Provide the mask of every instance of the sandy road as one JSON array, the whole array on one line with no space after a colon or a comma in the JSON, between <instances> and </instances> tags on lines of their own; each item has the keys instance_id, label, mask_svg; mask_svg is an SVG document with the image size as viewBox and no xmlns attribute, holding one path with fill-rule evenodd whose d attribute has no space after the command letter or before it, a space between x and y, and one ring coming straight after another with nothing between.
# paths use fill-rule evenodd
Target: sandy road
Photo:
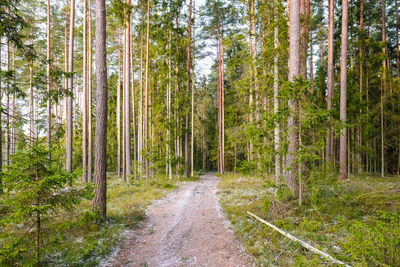
<instances>
[{"instance_id":1,"label":"sandy road","mask_svg":"<svg viewBox=\"0 0 400 267\"><path fill-rule=\"evenodd\" d=\"M111 266L214 266L226 267L231 266L252 266L250 259L237 241L234 235L226 226L226 222L221 213L215 193L219 179L212 175L204 175L197 181L188 183L148 208L146 221L141 228L128 234L126 242L115 259L111 261Z\"/></svg>"}]
</instances>

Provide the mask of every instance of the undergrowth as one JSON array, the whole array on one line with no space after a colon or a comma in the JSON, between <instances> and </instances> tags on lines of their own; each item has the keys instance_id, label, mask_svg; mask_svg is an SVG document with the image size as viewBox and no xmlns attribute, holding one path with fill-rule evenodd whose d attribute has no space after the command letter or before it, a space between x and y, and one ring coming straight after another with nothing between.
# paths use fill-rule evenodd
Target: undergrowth
<instances>
[{"instance_id":1,"label":"undergrowth","mask_svg":"<svg viewBox=\"0 0 400 267\"><path fill-rule=\"evenodd\" d=\"M316 175L321 179L316 182L311 179L303 205L299 207L298 201L293 199L285 186L278 186L274 184L272 177L253 177L236 174L228 174L223 176L219 188L220 200L227 217L231 221L240 240L261 266L310 266L333 265L328 261L309 251L247 215L246 210L254 213L284 230L316 247L325 251L332 256L353 266L398 266L400 262L400 183L399 177L389 177L381 178L366 176L351 177L349 181L339 181L323 175Z\"/></svg>"},{"instance_id":2,"label":"undergrowth","mask_svg":"<svg viewBox=\"0 0 400 267\"><path fill-rule=\"evenodd\" d=\"M97 266L114 251L121 245L124 240L123 231L127 229L134 229L145 217L145 209L153 200L161 198L171 191L177 188L187 180L182 179L170 181L163 176L155 176L148 186L144 180L132 180L131 183L127 183L118 178L114 175L108 175L107 186L107 222L101 222L96 214L91 212L91 200L82 201L72 212L60 214L50 220L43 227L44 231L42 236L48 236L47 253L43 257L41 261L41 266Z\"/></svg>"}]
</instances>

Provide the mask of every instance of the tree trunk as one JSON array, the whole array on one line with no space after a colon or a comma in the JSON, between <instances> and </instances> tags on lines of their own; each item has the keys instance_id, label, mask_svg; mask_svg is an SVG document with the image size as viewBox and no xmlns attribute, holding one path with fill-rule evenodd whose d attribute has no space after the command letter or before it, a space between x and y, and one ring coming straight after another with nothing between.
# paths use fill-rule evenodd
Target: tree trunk
<instances>
[{"instance_id":1,"label":"tree trunk","mask_svg":"<svg viewBox=\"0 0 400 267\"><path fill-rule=\"evenodd\" d=\"M2 163L3 158L2 151L3 153L2 144L2 138L3 134L2 125L2 120L1 113L3 112L0 112L0 170L2 170L3 161ZM0 36L0 73L2 73L2 39ZM2 178L0 175L0 196L3 192ZM0 96L2 96L2 84L1 75L0 78ZM1 98L0 99L0 109L1 111L3 107L2 103ZM30 76L30 86L32 83L31 74ZM32 65L30 63L30 71ZM31 73L31 71L29 72Z\"/></svg>"},{"instance_id":2,"label":"tree trunk","mask_svg":"<svg viewBox=\"0 0 400 267\"><path fill-rule=\"evenodd\" d=\"M274 90L274 112L276 116L278 114L279 106L279 55L278 51L279 45L279 29L278 25L279 5L279 0L274 0L274 19L276 24L274 28L274 46L275 50L274 57L274 86L273 84ZM275 180L278 185L280 183L281 167L280 144L280 125L278 119L275 124L274 132L275 164Z\"/></svg>"},{"instance_id":3,"label":"tree trunk","mask_svg":"<svg viewBox=\"0 0 400 267\"><path fill-rule=\"evenodd\" d=\"M48 96L47 105L47 147L49 150L48 158L51 159L51 150L50 152L51 144L51 119L52 121L51 114L51 89L50 68L50 64L51 64L50 59L51 53L50 48L51 50L50 43L50 13L50 0L47 0L47 92Z\"/></svg>"},{"instance_id":4,"label":"tree trunk","mask_svg":"<svg viewBox=\"0 0 400 267\"><path fill-rule=\"evenodd\" d=\"M130 68L131 74L130 72L131 78L131 90L132 106L132 110L133 130L133 143L134 141L133 150L133 169L134 179L137 179L137 153L136 124L136 112L135 99L134 82L134 78L133 59L132 61L133 53L133 44L132 39L134 38L131 38L130 45ZM132 22L130 22L130 36L132 36L132 31L131 33L132 26Z\"/></svg>"},{"instance_id":5,"label":"tree trunk","mask_svg":"<svg viewBox=\"0 0 400 267\"><path fill-rule=\"evenodd\" d=\"M9 119L10 121L9 95L11 90L11 86L9 81L7 84L6 97L6 105L5 109L6 111L6 123L5 142L5 162L6 166L9 166L9 157L10 151L9 153L10 143L9 145L10 138ZM8 38L7 41L7 71L10 71L10 44ZM7 167L4 169L7 170Z\"/></svg>"},{"instance_id":6,"label":"tree trunk","mask_svg":"<svg viewBox=\"0 0 400 267\"><path fill-rule=\"evenodd\" d=\"M191 27L192 5L192 0L190 0L189 5L189 13L188 30L187 37L188 41L187 48L187 93L188 97L190 95L191 87L190 89L191 83L191 31ZM185 139L185 177L189 177L190 173L190 149L189 144L190 140L190 117L189 112L187 112L186 117Z\"/></svg>"},{"instance_id":7,"label":"tree trunk","mask_svg":"<svg viewBox=\"0 0 400 267\"><path fill-rule=\"evenodd\" d=\"M342 123L347 124L347 57L348 35L348 0L342 0L342 23L341 46L341 68L340 91L340 119ZM347 126L345 124L341 130L340 139L340 153L339 151L340 159L339 157L340 165L340 175L342 179L347 179Z\"/></svg>"},{"instance_id":8,"label":"tree trunk","mask_svg":"<svg viewBox=\"0 0 400 267\"><path fill-rule=\"evenodd\" d=\"M126 20L125 31L124 57L124 91L124 131L125 165L125 171L122 178L126 181L130 181L127 176L131 175L131 138L130 133L131 129L130 120L130 44L131 42L130 17ZM126 2L129 6L131 4L131 0L126 0Z\"/></svg>"},{"instance_id":9,"label":"tree trunk","mask_svg":"<svg viewBox=\"0 0 400 267\"><path fill-rule=\"evenodd\" d=\"M87 173L87 143L88 139L87 134L88 129L87 120L87 107L88 109L87 102L88 91L87 84L87 0L84 0L84 9L83 20L84 18L83 27L83 83L83 102L82 125L82 133L83 131L82 140L82 166L83 172L82 179L84 182L88 182Z\"/></svg>"},{"instance_id":10,"label":"tree trunk","mask_svg":"<svg viewBox=\"0 0 400 267\"><path fill-rule=\"evenodd\" d=\"M96 121L95 144L95 168L94 172L95 190L95 197L93 201L93 209L98 212L103 219L106 219L106 162L107 134L107 79L106 44L106 9L105 0L96 0L96 40L95 38L96 46L95 52L96 68Z\"/></svg>"},{"instance_id":11,"label":"tree trunk","mask_svg":"<svg viewBox=\"0 0 400 267\"><path fill-rule=\"evenodd\" d=\"M144 110L144 137L145 159L145 166L146 180L148 184L150 181L149 158L148 151L148 102L149 98L148 94L149 88L149 50L150 28L150 0L148 0L147 3L148 7L147 14L147 26L146 47L146 55L145 84L144 101L145 105Z\"/></svg>"},{"instance_id":12,"label":"tree trunk","mask_svg":"<svg viewBox=\"0 0 400 267\"><path fill-rule=\"evenodd\" d=\"M297 99L290 99L288 104L290 111L290 115L288 119L288 126L289 140L288 153L286 160L285 180L292 193L298 198L298 189L299 185L296 178L297 170L296 158L297 158L298 135L296 130L298 123L295 115L297 114L298 106ZM290 1L290 8L289 6L290 15L289 36L290 40L289 61L289 81L293 83L296 77L299 77L300 73L300 5L299 1Z\"/></svg>"},{"instance_id":13,"label":"tree trunk","mask_svg":"<svg viewBox=\"0 0 400 267\"><path fill-rule=\"evenodd\" d=\"M121 175L121 45L120 30L118 27L118 72L117 93L117 107L116 105L117 110L116 115L117 113L117 141L118 145L117 150L117 174L119 178Z\"/></svg>"},{"instance_id":14,"label":"tree trunk","mask_svg":"<svg viewBox=\"0 0 400 267\"><path fill-rule=\"evenodd\" d=\"M68 9L69 1L67 0L64 8L65 10L64 30L64 72L67 73L68 71L68 23L68 16L69 14ZM68 118L67 117L67 97L68 96L64 95L63 116L64 119ZM68 90L68 79L65 75L64 80L64 90ZM67 124L65 120L65 129L67 128Z\"/></svg>"},{"instance_id":15,"label":"tree trunk","mask_svg":"<svg viewBox=\"0 0 400 267\"><path fill-rule=\"evenodd\" d=\"M73 146L73 98L75 98L75 94L74 96L69 95L67 98L67 135L66 148L67 152L66 159L66 168L67 172L72 172L72 156L73 150L72 152ZM68 71L71 76L68 81L68 88L69 94L73 94L73 67L74 45L74 30L75 8L75 0L71 0L70 18L69 43Z\"/></svg>"},{"instance_id":16,"label":"tree trunk","mask_svg":"<svg viewBox=\"0 0 400 267\"><path fill-rule=\"evenodd\" d=\"M360 95L359 100L360 100L359 119L359 125L357 139L358 137L357 165L358 167L358 173L362 173L363 169L362 162L362 156L361 152L362 146L362 115L363 111L362 111L363 89L363 43L364 35L363 37L364 25L364 11L365 1L361 0L360 7L360 32L361 38L360 36L359 59L360 68L359 73L359 91Z\"/></svg>"},{"instance_id":17,"label":"tree trunk","mask_svg":"<svg viewBox=\"0 0 400 267\"><path fill-rule=\"evenodd\" d=\"M383 71L382 80L381 99L380 107L381 119L381 177L383 178L385 174L385 149L384 126L385 128L384 121L384 108L386 100L386 91L387 83L386 85L387 71L387 62L385 57L383 60ZM384 45L382 49L383 53L386 57L387 52L386 47L386 36L385 5L385 1L383 0L381 2L382 32L382 41Z\"/></svg>"},{"instance_id":18,"label":"tree trunk","mask_svg":"<svg viewBox=\"0 0 400 267\"><path fill-rule=\"evenodd\" d=\"M88 40L89 38L88 45L88 50L89 48L88 55L89 60L88 87L88 178L90 182L93 182L92 167L92 139L93 141L92 134L92 75L93 71L92 70L93 64L92 59L93 61L92 52L92 27L91 8L92 4L91 0L89 0L88 21L89 19L88 25L89 33Z\"/></svg>"},{"instance_id":19,"label":"tree trunk","mask_svg":"<svg viewBox=\"0 0 400 267\"><path fill-rule=\"evenodd\" d=\"M327 85L327 109L330 113L332 110L332 102L334 95L334 68L333 64L334 42L334 0L329 0L329 10L328 33L328 65L327 72L328 70ZM326 157L327 161L333 161L333 135L332 131L331 126L329 126L327 135L326 150Z\"/></svg>"}]
</instances>

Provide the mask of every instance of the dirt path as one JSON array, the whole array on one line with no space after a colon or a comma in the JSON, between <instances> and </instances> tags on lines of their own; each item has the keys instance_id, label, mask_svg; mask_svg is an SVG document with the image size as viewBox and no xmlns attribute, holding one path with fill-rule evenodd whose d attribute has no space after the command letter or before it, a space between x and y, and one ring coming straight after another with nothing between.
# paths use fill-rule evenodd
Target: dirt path
<instances>
[{"instance_id":1,"label":"dirt path","mask_svg":"<svg viewBox=\"0 0 400 267\"><path fill-rule=\"evenodd\" d=\"M215 193L219 179L212 175L204 175L199 180L185 185L154 204L147 211L147 220L139 230L128 233L126 242L110 266L220 266L224 267L233 266L252 266L250 259L235 238L234 234L226 228L226 222L221 213Z\"/></svg>"}]
</instances>

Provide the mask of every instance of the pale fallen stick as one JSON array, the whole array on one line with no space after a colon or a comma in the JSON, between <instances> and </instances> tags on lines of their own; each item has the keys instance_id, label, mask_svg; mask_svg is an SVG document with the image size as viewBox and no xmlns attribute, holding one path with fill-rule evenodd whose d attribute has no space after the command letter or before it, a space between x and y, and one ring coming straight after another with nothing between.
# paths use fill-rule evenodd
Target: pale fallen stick
<instances>
[{"instance_id":1,"label":"pale fallen stick","mask_svg":"<svg viewBox=\"0 0 400 267\"><path fill-rule=\"evenodd\" d=\"M299 242L301 245L309 250L322 256L323 257L328 259L334 263L346 266L346 267L350 267L351 266L339 260L334 259L333 257L326 253L318 249L299 239L286 232L272 224L262 219L256 215L248 211L247 212L248 214L265 224L277 231L291 240Z\"/></svg>"}]
</instances>

